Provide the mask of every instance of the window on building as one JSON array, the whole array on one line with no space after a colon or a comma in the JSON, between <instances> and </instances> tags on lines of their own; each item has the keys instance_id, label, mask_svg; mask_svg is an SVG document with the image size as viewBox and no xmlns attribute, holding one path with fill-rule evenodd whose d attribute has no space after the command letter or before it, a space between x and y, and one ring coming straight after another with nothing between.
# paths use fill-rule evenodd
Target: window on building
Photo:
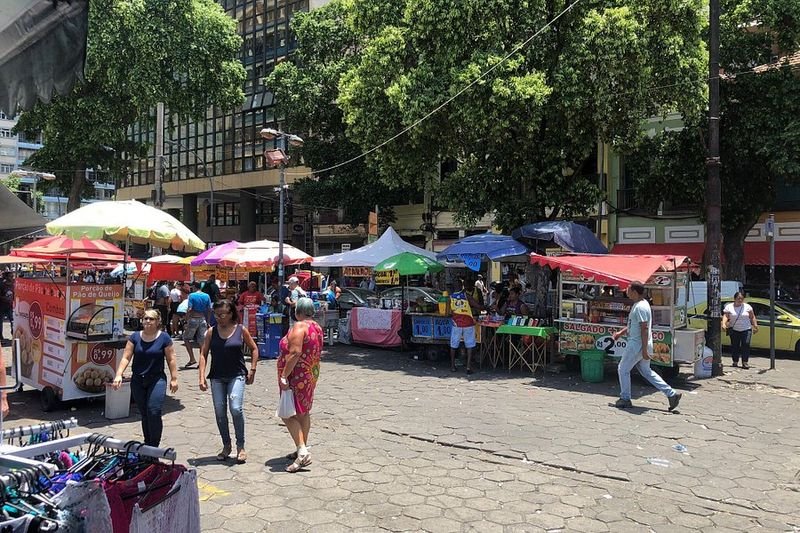
<instances>
[{"instance_id":1,"label":"window on building","mask_svg":"<svg viewBox=\"0 0 800 533\"><path fill-rule=\"evenodd\" d=\"M0 128L0 138L14 138L15 136L9 128Z\"/></svg>"},{"instance_id":2,"label":"window on building","mask_svg":"<svg viewBox=\"0 0 800 533\"><path fill-rule=\"evenodd\" d=\"M237 226L240 224L239 208L239 203L230 202L220 203L215 203L214 226ZM210 210L210 205L206 207L207 221L206 225L210 226L211 217L209 216Z\"/></svg>"},{"instance_id":3,"label":"window on building","mask_svg":"<svg viewBox=\"0 0 800 533\"><path fill-rule=\"evenodd\" d=\"M0 173L4 174L8 174L14 171L16 166L12 165L4 164L0 164Z\"/></svg>"}]
</instances>

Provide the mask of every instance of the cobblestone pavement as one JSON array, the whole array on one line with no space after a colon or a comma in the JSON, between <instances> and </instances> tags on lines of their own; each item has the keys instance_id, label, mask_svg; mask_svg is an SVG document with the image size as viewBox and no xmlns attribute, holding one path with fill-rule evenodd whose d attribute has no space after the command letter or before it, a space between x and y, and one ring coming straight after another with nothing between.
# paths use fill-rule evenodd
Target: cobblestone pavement
<instances>
[{"instance_id":1,"label":"cobblestone pavement","mask_svg":"<svg viewBox=\"0 0 800 533\"><path fill-rule=\"evenodd\" d=\"M180 460L198 467L203 527L205 531L253 532L258 531L474 531L478 532L557 531L800 531L800 413L800 361L778 360L778 371L763 372L769 361L756 357L751 371L735 370L720 379L677 382L685 395L677 415L666 412L666 399L643 382L634 380L634 410L621 411L609 407L618 392L615 376L608 368L605 383L587 384L568 372L533 379L530 374L485 368L468 379L463 371L452 375L447 364L413 360L408 354L337 345L326 352L315 402L311 441L312 464L307 471L292 475L283 472L293 443L274 415L277 393L274 361L261 361L255 384L246 390L248 464L218 463L214 458L220 447L209 393L198 391L196 370L181 372L181 390L165 404L165 445L177 448ZM9 425L76 416L82 425L126 438L141 438L135 408L130 418L111 423L102 417L102 403L81 402L60 412L40 413L35 391L12 394ZM179 360L186 361L185 350L178 348ZM679 443L688 449L682 453L672 448Z\"/></svg>"}]
</instances>

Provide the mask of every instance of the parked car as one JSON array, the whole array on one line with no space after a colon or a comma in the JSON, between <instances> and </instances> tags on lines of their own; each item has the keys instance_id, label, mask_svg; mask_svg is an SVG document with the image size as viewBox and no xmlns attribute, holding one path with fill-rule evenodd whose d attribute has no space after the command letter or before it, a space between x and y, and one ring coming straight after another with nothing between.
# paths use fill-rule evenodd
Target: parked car
<instances>
[{"instance_id":1,"label":"parked car","mask_svg":"<svg viewBox=\"0 0 800 533\"><path fill-rule=\"evenodd\" d=\"M780 351L793 352L800 358L800 314L795 307L791 307L780 303L776 303L775 310L775 349ZM760 349L770 349L770 304L769 299L759 298L747 298L745 302L752 306L759 326L759 331L753 334L750 347ZM690 327L705 330L707 321L707 303L702 303L689 312L690 319L689 323ZM730 345L729 336L722 334L722 345ZM733 300L732 299L722 299L722 308Z\"/></svg>"},{"instance_id":2,"label":"parked car","mask_svg":"<svg viewBox=\"0 0 800 533\"><path fill-rule=\"evenodd\" d=\"M380 293L380 298L405 299L404 307L408 306L409 302L417 302L420 297L426 304L435 308L442 293L437 290L425 287L394 287L386 289Z\"/></svg>"},{"instance_id":3,"label":"parked car","mask_svg":"<svg viewBox=\"0 0 800 533\"><path fill-rule=\"evenodd\" d=\"M341 288L341 293L337 302L340 310L345 312L350 310L355 307L365 307L369 306L368 300L372 298L378 300L378 295L376 292L365 289L353 287Z\"/></svg>"}]
</instances>

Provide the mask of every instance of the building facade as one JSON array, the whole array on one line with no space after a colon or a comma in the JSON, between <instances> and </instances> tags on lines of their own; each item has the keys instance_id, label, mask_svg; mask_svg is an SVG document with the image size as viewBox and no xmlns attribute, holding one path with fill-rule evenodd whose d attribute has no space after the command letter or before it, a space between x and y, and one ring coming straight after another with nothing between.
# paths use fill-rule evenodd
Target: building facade
<instances>
[{"instance_id":1,"label":"building facade","mask_svg":"<svg viewBox=\"0 0 800 533\"><path fill-rule=\"evenodd\" d=\"M174 127L170 128L170 120L165 120L163 162L163 207L179 217L206 242L247 241L278 238L278 198L279 170L265 168L263 151L276 145L260 138L259 131L265 127L276 127L280 121L276 111L274 95L264 86L264 79L280 61L287 59L296 50L297 40L289 26L294 14L325 5L323 0L219 0L222 7L238 24L238 31L243 40L241 59L247 74L244 87L245 101L239 108L228 110L210 107L203 121L181 121L172 116ZM137 199L152 203L157 165L155 155L155 119L132 128L130 135L135 141L150 143L149 157L134 162L131 173L126 177L117 193L118 199ZM313 247L311 214L290 199L286 204L285 241L309 250ZM308 169L295 164L287 173L286 183L290 184Z\"/></svg>"}]
</instances>

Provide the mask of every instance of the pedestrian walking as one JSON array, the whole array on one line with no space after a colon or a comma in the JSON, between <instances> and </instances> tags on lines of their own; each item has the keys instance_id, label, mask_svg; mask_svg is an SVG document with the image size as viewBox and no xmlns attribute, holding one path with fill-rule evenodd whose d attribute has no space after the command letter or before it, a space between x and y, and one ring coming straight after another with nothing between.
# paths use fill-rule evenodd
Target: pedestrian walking
<instances>
[{"instance_id":1,"label":"pedestrian walking","mask_svg":"<svg viewBox=\"0 0 800 533\"><path fill-rule=\"evenodd\" d=\"M160 312L161 326L165 331L169 332L170 330L169 322L170 300L170 288L166 280L162 280L158 282L155 297L155 303L154 307Z\"/></svg>"},{"instance_id":2,"label":"pedestrian walking","mask_svg":"<svg viewBox=\"0 0 800 533\"><path fill-rule=\"evenodd\" d=\"M299 284L299 279L293 275L288 281L288 293L283 302L288 306L290 322L289 320L289 325L291 328L297 320L296 315L296 305L300 298L307 296L306 292Z\"/></svg>"},{"instance_id":3,"label":"pedestrian walking","mask_svg":"<svg viewBox=\"0 0 800 533\"><path fill-rule=\"evenodd\" d=\"M682 396L671 387L657 374L650 368L650 355L653 350L652 325L652 311L650 305L644 298L644 284L635 281L630 284L627 290L627 296L634 302L628 317L627 326L613 334L614 341L627 334L627 343L618 367L618 373L620 385L620 398L614 405L619 408L632 408L631 395L631 381L630 374L635 366L640 374L655 387L667 396L669 403L669 411L673 411L678 405Z\"/></svg>"},{"instance_id":4,"label":"pedestrian walking","mask_svg":"<svg viewBox=\"0 0 800 533\"><path fill-rule=\"evenodd\" d=\"M244 463L247 458L245 447L245 421L243 411L243 405L245 386L253 383L255 377L258 358L258 348L247 329L240 324L236 306L228 300L222 300L214 304L213 309L218 323L207 331L201 351L199 366L199 386L202 391L207 391L210 379L216 422L224 446L216 458L222 461L227 459L232 451L228 417L229 409L233 422L237 452L236 459L239 464ZM245 362L245 347L249 348L252 357L249 372ZM210 370L206 376L206 369L209 352L211 356Z\"/></svg>"},{"instance_id":5,"label":"pedestrian walking","mask_svg":"<svg viewBox=\"0 0 800 533\"><path fill-rule=\"evenodd\" d=\"M145 445L159 447L163 429L162 408L166 395L167 382L164 367L166 361L170 374L170 391L174 394L178 391L177 364L173 342L168 333L161 329L161 317L155 309L149 309L144 312L143 323L143 330L132 333L127 342L112 385L115 390L119 389L122 383L123 374L132 361L131 393L142 416L142 427Z\"/></svg>"},{"instance_id":6,"label":"pedestrian walking","mask_svg":"<svg viewBox=\"0 0 800 533\"><path fill-rule=\"evenodd\" d=\"M468 288L464 279L460 278L456 285L451 286L452 292L447 304L447 313L451 318L452 322L450 344L451 371L456 373L455 359L463 337L464 346L466 350L466 374L472 374L471 362L474 349L476 345L475 328L476 323L475 316L482 308L481 304L475 300L472 294L473 291Z\"/></svg>"},{"instance_id":7,"label":"pedestrian walking","mask_svg":"<svg viewBox=\"0 0 800 533\"><path fill-rule=\"evenodd\" d=\"M197 282L193 282L192 287L194 291L188 295L187 302L186 323L183 336L185 344L189 357L189 362L183 367L184 369L191 368L197 364L194 354L193 348L202 346L210 319L211 309L211 301L209 296L205 293L201 291L201 285Z\"/></svg>"},{"instance_id":8,"label":"pedestrian walking","mask_svg":"<svg viewBox=\"0 0 800 533\"><path fill-rule=\"evenodd\" d=\"M732 355L732 366L737 367L741 355L742 369L749 369L749 362L750 346L753 333L758 332L758 325L753 308L744 301L744 295L740 292L735 292L734 301L726 305L723 310L722 327L730 339Z\"/></svg>"},{"instance_id":9,"label":"pedestrian walking","mask_svg":"<svg viewBox=\"0 0 800 533\"><path fill-rule=\"evenodd\" d=\"M182 289L183 282L178 280L174 285L169 294L170 309L169 312L170 333L173 338L177 337L179 329L179 316L176 314L181 301L185 298Z\"/></svg>"},{"instance_id":10,"label":"pedestrian walking","mask_svg":"<svg viewBox=\"0 0 800 533\"><path fill-rule=\"evenodd\" d=\"M323 330L313 319L315 312L313 301L309 298L303 296L295 304L296 321L289 332L280 342L280 355L277 361L279 387L281 391L292 390L296 415L283 419L296 447L296 451L286 457L294 461L286 468L287 472L294 473L311 464L311 457L307 448L311 422L311 414L315 388L320 374L320 360L323 343Z\"/></svg>"}]
</instances>

